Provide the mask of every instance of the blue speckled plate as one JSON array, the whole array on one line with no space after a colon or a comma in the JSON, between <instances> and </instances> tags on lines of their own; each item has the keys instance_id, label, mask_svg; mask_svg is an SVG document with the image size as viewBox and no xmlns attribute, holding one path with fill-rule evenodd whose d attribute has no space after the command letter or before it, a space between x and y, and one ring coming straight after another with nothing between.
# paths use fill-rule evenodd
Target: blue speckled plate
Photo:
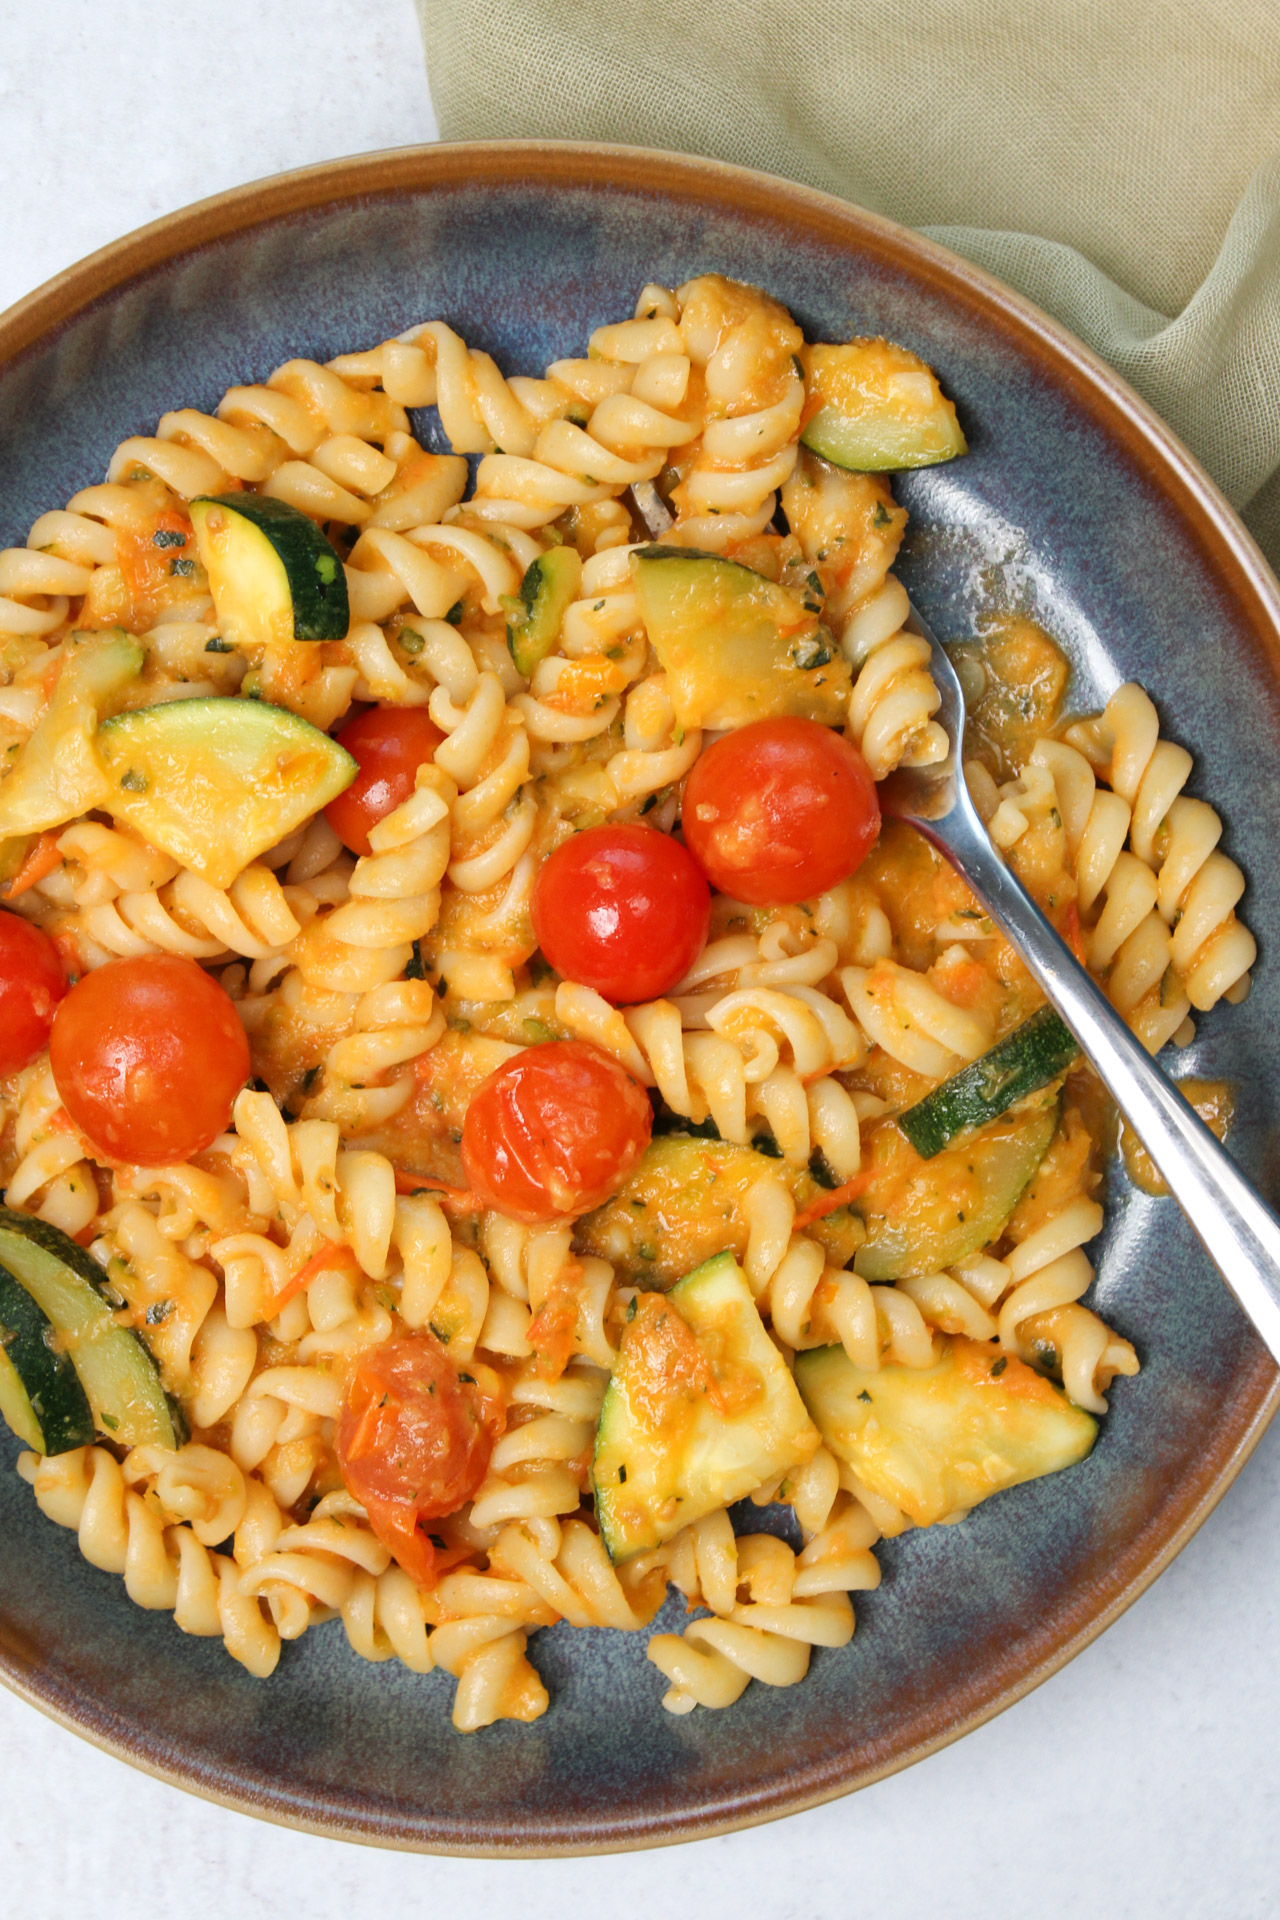
<instances>
[{"instance_id":1,"label":"blue speckled plate","mask_svg":"<svg viewBox=\"0 0 1280 1920\"><path fill-rule=\"evenodd\" d=\"M1187 1067L1236 1079L1240 1098L1232 1150L1266 1190L1277 1191L1277 1090L1257 1064L1273 1056L1280 987L1268 937L1280 918L1280 782L1260 778L1280 740L1280 592L1240 525L1194 463L1122 384L1053 324L972 268L902 230L821 195L713 163L617 149L502 145L428 148L343 162L244 189L162 222L76 268L0 321L0 543L21 542L35 517L102 475L114 445L178 404L212 408L224 390L299 354L324 359L441 315L513 372L581 351L591 326L629 314L639 285L714 269L769 287L817 339L883 331L925 356L956 400L973 451L967 459L900 482L913 521L902 573L942 639L965 636L982 609L1008 604L1033 614L1066 646L1077 671L1072 704L1088 708L1130 676L1148 684L1169 732L1196 753L1195 788L1225 813L1228 847L1251 877L1246 911L1263 949L1253 996L1204 1020ZM266 1685L250 1679L221 1649L129 1604L121 1581L84 1564L72 1536L43 1521L0 1445L0 1669L21 1695L122 1757L224 1803L331 1835L440 1850L531 1854L652 1844L724 1830L836 1796L921 1756L1009 1703L1070 1657L1140 1592L1199 1524L1240 1466L1276 1405L1275 1371L1171 1203L1148 1200L1116 1182L1096 1289L1099 1307L1139 1348L1142 1374L1118 1385L1097 1451L1079 1469L993 1499L961 1526L908 1536L883 1548L884 1585L859 1601L856 1640L840 1652L817 1651L806 1683L780 1692L754 1684L731 1711L668 1717L640 1635L549 1629L533 1645L554 1702L542 1721L461 1738L449 1722L450 1679L354 1659L337 1624L306 1635Z\"/></svg>"}]
</instances>

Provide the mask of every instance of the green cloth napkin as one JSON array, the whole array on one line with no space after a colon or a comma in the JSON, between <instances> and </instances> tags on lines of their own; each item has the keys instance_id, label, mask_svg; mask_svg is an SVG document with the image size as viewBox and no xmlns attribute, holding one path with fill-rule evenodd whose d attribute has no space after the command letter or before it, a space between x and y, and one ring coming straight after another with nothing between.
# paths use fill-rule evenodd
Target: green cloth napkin
<instances>
[{"instance_id":1,"label":"green cloth napkin","mask_svg":"<svg viewBox=\"0 0 1280 1920\"><path fill-rule=\"evenodd\" d=\"M699 153L789 176L921 229L1022 291L1091 345L1154 406L1206 465L1280 571L1280 0L831 0L711 0L694 7L668 0L468 0L418 0L430 85L442 138L581 138Z\"/></svg>"}]
</instances>

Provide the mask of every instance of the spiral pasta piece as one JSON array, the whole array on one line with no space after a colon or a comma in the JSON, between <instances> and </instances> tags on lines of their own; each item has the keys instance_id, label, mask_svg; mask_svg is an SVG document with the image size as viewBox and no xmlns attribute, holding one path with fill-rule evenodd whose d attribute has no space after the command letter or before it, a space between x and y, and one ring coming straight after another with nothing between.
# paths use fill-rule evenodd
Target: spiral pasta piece
<instances>
[{"instance_id":1,"label":"spiral pasta piece","mask_svg":"<svg viewBox=\"0 0 1280 1920\"><path fill-rule=\"evenodd\" d=\"M683 1547L692 1565L677 1579L691 1600L712 1609L712 1618L695 1620L682 1635L662 1634L651 1637L646 1653L671 1684L661 1703L670 1712L683 1715L697 1706L724 1707L736 1701L752 1678L771 1686L792 1686L806 1675L812 1646L845 1646L854 1634L853 1612L845 1591L831 1584L811 1593L796 1593L798 1561L787 1544L768 1535L735 1537L725 1514L715 1514L688 1530L670 1557L678 1562Z\"/></svg>"},{"instance_id":2,"label":"spiral pasta piece","mask_svg":"<svg viewBox=\"0 0 1280 1920\"><path fill-rule=\"evenodd\" d=\"M1112 696L1099 719L1068 729L1066 739L1107 778L1112 791L1131 810L1130 855L1155 877L1155 894L1149 904L1170 931L1169 960L1193 1008L1207 1012L1223 997L1242 999L1248 988L1248 972L1256 956L1256 942L1234 913L1246 883L1238 865L1215 849L1223 827L1215 810L1180 793L1193 767L1186 750L1159 738L1159 720L1152 702L1141 688L1129 683ZM1107 892L1107 912L1111 909L1113 884L1119 896L1115 915L1124 927L1137 916L1137 875L1127 867L1121 882L1113 881L1119 857L1103 878L1106 848L1083 843L1086 864L1093 855L1089 884ZM1111 974L1123 969L1122 948L1131 948L1144 925L1142 921L1119 943Z\"/></svg>"}]
</instances>

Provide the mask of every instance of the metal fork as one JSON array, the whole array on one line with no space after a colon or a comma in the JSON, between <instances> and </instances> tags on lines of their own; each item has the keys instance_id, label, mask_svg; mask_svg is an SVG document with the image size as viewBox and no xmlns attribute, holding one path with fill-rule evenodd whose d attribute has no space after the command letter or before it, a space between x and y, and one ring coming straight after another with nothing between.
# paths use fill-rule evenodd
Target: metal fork
<instances>
[{"instance_id":1,"label":"metal fork","mask_svg":"<svg viewBox=\"0 0 1280 1920\"><path fill-rule=\"evenodd\" d=\"M951 749L945 762L919 769L901 768L879 786L882 813L910 823L957 869L979 901L1021 954L1047 996L1075 1036L1274 1358L1280 1363L1280 1222L1196 1113L1158 1067L998 855L970 797L961 766L966 710L962 688L948 655L913 608L913 624L932 647L931 672L943 699L935 719L947 733Z\"/></svg>"}]
</instances>

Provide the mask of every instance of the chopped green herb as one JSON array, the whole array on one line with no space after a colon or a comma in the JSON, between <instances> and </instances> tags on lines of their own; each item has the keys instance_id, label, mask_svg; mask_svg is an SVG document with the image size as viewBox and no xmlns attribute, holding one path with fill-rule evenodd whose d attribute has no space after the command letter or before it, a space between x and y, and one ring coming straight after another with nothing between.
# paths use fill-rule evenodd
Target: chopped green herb
<instances>
[{"instance_id":1,"label":"chopped green herb","mask_svg":"<svg viewBox=\"0 0 1280 1920\"><path fill-rule=\"evenodd\" d=\"M411 957L405 968L405 978L413 980L426 980L426 969L421 950L421 944L419 940L414 940Z\"/></svg>"},{"instance_id":2,"label":"chopped green herb","mask_svg":"<svg viewBox=\"0 0 1280 1920\"><path fill-rule=\"evenodd\" d=\"M153 543L156 547L161 549L186 547L187 539L185 534L177 530L167 529L158 529L153 536Z\"/></svg>"},{"instance_id":3,"label":"chopped green herb","mask_svg":"<svg viewBox=\"0 0 1280 1920\"><path fill-rule=\"evenodd\" d=\"M993 1364L990 1371L993 1378L998 1378L1007 1369L1007 1357L1003 1356Z\"/></svg>"},{"instance_id":4,"label":"chopped green herb","mask_svg":"<svg viewBox=\"0 0 1280 1920\"><path fill-rule=\"evenodd\" d=\"M142 793L147 790L148 784L146 775L137 769L128 768L120 777L119 785L124 790L129 792Z\"/></svg>"},{"instance_id":5,"label":"chopped green herb","mask_svg":"<svg viewBox=\"0 0 1280 1920\"><path fill-rule=\"evenodd\" d=\"M425 639L419 632L410 628L404 628L399 635L399 643L403 652L413 659L423 652L425 645Z\"/></svg>"},{"instance_id":6,"label":"chopped green herb","mask_svg":"<svg viewBox=\"0 0 1280 1920\"><path fill-rule=\"evenodd\" d=\"M460 599L451 606L444 615L446 622L455 626L460 625L463 617L463 601Z\"/></svg>"},{"instance_id":7,"label":"chopped green herb","mask_svg":"<svg viewBox=\"0 0 1280 1920\"><path fill-rule=\"evenodd\" d=\"M145 1315L145 1323L153 1326L162 1324L171 1314L175 1308L172 1299L153 1303L147 1308Z\"/></svg>"},{"instance_id":8,"label":"chopped green herb","mask_svg":"<svg viewBox=\"0 0 1280 1920\"><path fill-rule=\"evenodd\" d=\"M229 654L234 651L233 647L218 636L214 636L206 644L204 649L207 653L222 654Z\"/></svg>"},{"instance_id":9,"label":"chopped green herb","mask_svg":"<svg viewBox=\"0 0 1280 1920\"><path fill-rule=\"evenodd\" d=\"M871 1403L872 1397L868 1391L864 1389L859 1393L858 1397L860 1401L869 1404Z\"/></svg>"},{"instance_id":10,"label":"chopped green herb","mask_svg":"<svg viewBox=\"0 0 1280 1920\"><path fill-rule=\"evenodd\" d=\"M196 563L188 557L180 557L170 560L168 571L170 576L187 577L194 576L196 569Z\"/></svg>"}]
</instances>

